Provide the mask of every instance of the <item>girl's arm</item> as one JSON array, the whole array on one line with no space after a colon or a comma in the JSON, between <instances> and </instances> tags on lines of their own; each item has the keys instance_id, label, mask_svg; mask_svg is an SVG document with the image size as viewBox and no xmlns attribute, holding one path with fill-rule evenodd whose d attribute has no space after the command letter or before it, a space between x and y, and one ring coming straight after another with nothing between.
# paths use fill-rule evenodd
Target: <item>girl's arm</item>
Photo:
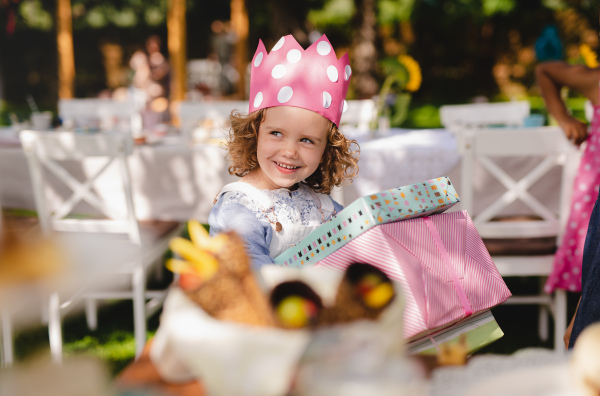
<instances>
[{"instance_id":1,"label":"girl's arm","mask_svg":"<svg viewBox=\"0 0 600 396\"><path fill-rule=\"evenodd\" d=\"M234 203L229 203L226 205L222 205L222 200L219 200L212 209L208 220L210 227L210 235L213 236L219 233L229 231L234 231L243 238L246 244L247 253L252 263L252 267L256 269L266 264L273 264L274 260L269 255L269 248L273 235L273 231L270 225L261 223L250 209L240 204Z\"/></svg>"},{"instance_id":2,"label":"girl's arm","mask_svg":"<svg viewBox=\"0 0 600 396\"><path fill-rule=\"evenodd\" d=\"M587 138L587 125L581 122L570 115L566 106L560 95L561 88L564 86L577 91L590 100L594 105L598 104L598 95L599 73L598 69L591 69L582 65L570 65L564 62L549 62L540 64L536 68L536 79L547 108L551 115L556 119L568 138L573 140L575 144L580 144Z\"/></svg>"}]
</instances>

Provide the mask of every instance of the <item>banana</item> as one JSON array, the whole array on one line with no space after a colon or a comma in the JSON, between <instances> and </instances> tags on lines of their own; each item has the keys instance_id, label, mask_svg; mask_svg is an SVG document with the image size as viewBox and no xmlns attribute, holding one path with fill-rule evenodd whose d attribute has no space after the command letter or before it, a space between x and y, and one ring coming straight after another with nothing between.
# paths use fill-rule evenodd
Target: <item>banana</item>
<instances>
[{"instance_id":1,"label":"banana","mask_svg":"<svg viewBox=\"0 0 600 396\"><path fill-rule=\"evenodd\" d=\"M188 223L188 230L190 237L192 241L195 245L200 247L206 244L210 238L208 233L202 225L198 221L194 220L190 220Z\"/></svg>"},{"instance_id":2,"label":"banana","mask_svg":"<svg viewBox=\"0 0 600 396\"><path fill-rule=\"evenodd\" d=\"M176 253L189 262L190 264L201 277L206 279L218 271L218 260L214 255L207 251L200 249L187 239L177 237L170 240L170 248Z\"/></svg>"}]
</instances>

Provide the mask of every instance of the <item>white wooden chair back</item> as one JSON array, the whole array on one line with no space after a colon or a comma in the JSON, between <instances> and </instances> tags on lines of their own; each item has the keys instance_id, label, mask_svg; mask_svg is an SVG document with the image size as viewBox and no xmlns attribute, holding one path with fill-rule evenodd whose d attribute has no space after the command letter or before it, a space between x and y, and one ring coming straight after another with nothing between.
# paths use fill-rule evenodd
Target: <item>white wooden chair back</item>
<instances>
[{"instance_id":1,"label":"white wooden chair back","mask_svg":"<svg viewBox=\"0 0 600 396\"><path fill-rule=\"evenodd\" d=\"M130 133L134 136L139 136L142 130L141 105L132 100L118 101L110 99L90 98L79 98L77 99L59 99L58 106L59 117L63 120L63 124L70 128L77 129L97 129L101 131L113 131L126 132Z\"/></svg>"},{"instance_id":2,"label":"white wooden chair back","mask_svg":"<svg viewBox=\"0 0 600 396\"><path fill-rule=\"evenodd\" d=\"M578 164L579 154L575 148L566 138L563 131L558 127L538 127L534 128L463 128L458 131L458 139L459 149L462 155L460 196L462 208L470 211L475 225L482 238L518 240L524 238L555 237L558 245L563 235L568 216L572 188ZM562 337L567 325L567 304L565 291L558 289L550 296L543 291L533 295L513 295L505 304L540 304L539 331L541 340L548 338L548 310L554 315L554 347L557 352L564 351ZM551 273L555 254L546 251L531 255L522 253L512 254L507 252L492 254L494 262L502 276L538 276L541 282ZM506 192L486 208L477 214L472 213L474 197L473 188L474 169L477 162L506 188ZM562 166L561 184L555 193L559 195L559 207L558 212L546 206L528 191L531 187L557 165ZM536 157L542 160L528 172L517 180L502 169L495 160L504 157ZM498 217L502 217L502 210L516 200L523 202L539 220L525 220L493 221Z\"/></svg>"},{"instance_id":3,"label":"white wooden chair back","mask_svg":"<svg viewBox=\"0 0 600 396\"><path fill-rule=\"evenodd\" d=\"M481 127L495 125L518 126L522 126L526 117L530 115L530 105L528 101L509 101L511 102L482 103L455 105L445 105L440 108L440 116L442 125L446 128L454 132L466 127Z\"/></svg>"},{"instance_id":4,"label":"white wooden chair back","mask_svg":"<svg viewBox=\"0 0 600 396\"><path fill-rule=\"evenodd\" d=\"M225 136L229 125L229 117L232 111L236 110L243 114L248 113L249 105L248 101L182 101L179 105L179 115L181 123L181 134L187 139L192 139L193 132L196 128L204 126L210 126L210 129L220 132Z\"/></svg>"},{"instance_id":5,"label":"white wooden chair back","mask_svg":"<svg viewBox=\"0 0 600 396\"><path fill-rule=\"evenodd\" d=\"M358 128L360 130L369 130L371 122L375 120L376 116L376 108L375 101L371 99L367 99L363 100L347 100L347 109L342 115L340 122L340 127L345 125Z\"/></svg>"},{"instance_id":6,"label":"white wooden chair back","mask_svg":"<svg viewBox=\"0 0 600 396\"><path fill-rule=\"evenodd\" d=\"M25 130L20 133L20 138L27 160L34 190L34 196L41 228L46 234L54 231L116 233L127 234L131 242L141 245L139 225L135 216L130 177L126 159L131 149L131 137L123 134L95 133L83 135L70 132L49 132ZM94 182L112 165L118 167L125 203L125 213L109 206L94 191ZM61 165L61 161L82 161L88 157L105 158L105 163L86 180L80 181ZM45 190L49 188L48 171L68 187L73 192L66 200L56 207L49 207L50 200L45 199ZM106 218L94 219L69 218L77 204L84 201L101 213Z\"/></svg>"},{"instance_id":7,"label":"white wooden chair back","mask_svg":"<svg viewBox=\"0 0 600 396\"><path fill-rule=\"evenodd\" d=\"M574 148L564 135L563 131L557 127L538 127L536 128L500 128L464 129L459 135L458 140L459 148L462 158L460 195L463 208L471 213L476 227L483 238L519 238L559 236L567 214L571 188L574 178L575 169L572 161L568 161L574 153ZM474 194L473 189L474 169L477 162L500 183L506 188L506 192L490 205L480 212L473 215ZM563 167L560 192L560 205L558 213L545 205L528 191L533 185L557 165ZM542 160L524 176L517 181L498 165L494 160L503 157L537 157ZM539 220L507 221L491 221L502 216L503 210L517 200L523 202Z\"/></svg>"}]
</instances>

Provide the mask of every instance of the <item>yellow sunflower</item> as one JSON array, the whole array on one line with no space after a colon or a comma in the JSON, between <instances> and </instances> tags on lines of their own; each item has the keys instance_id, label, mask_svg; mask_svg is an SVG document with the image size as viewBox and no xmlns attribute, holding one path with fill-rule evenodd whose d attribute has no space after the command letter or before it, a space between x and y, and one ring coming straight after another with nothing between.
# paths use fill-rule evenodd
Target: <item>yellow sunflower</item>
<instances>
[{"instance_id":1,"label":"yellow sunflower","mask_svg":"<svg viewBox=\"0 0 600 396\"><path fill-rule=\"evenodd\" d=\"M581 44L579 48L582 57L586 66L590 68L595 68L599 66L599 64L597 58L597 54L591 49L589 45L585 44Z\"/></svg>"},{"instance_id":2,"label":"yellow sunflower","mask_svg":"<svg viewBox=\"0 0 600 396\"><path fill-rule=\"evenodd\" d=\"M407 55L399 55L398 60L406 69L408 73L409 77L405 87L409 91L414 92L418 90L420 86L422 81L422 77L421 70L419 65L411 56Z\"/></svg>"}]
</instances>

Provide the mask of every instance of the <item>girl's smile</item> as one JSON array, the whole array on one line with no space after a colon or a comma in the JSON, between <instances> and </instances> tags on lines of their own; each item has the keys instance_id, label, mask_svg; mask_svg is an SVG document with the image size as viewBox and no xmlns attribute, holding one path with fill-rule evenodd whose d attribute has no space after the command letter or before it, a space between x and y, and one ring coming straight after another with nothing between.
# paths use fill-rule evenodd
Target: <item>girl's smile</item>
<instances>
[{"instance_id":1,"label":"girl's smile","mask_svg":"<svg viewBox=\"0 0 600 396\"><path fill-rule=\"evenodd\" d=\"M259 167L249 173L242 179L260 189L270 189L289 188L304 180L317 170L327 144L327 138L330 122L322 116L312 111L301 108L286 106L270 107L265 113L265 117L259 128L257 148L257 156Z\"/></svg>"}]
</instances>

